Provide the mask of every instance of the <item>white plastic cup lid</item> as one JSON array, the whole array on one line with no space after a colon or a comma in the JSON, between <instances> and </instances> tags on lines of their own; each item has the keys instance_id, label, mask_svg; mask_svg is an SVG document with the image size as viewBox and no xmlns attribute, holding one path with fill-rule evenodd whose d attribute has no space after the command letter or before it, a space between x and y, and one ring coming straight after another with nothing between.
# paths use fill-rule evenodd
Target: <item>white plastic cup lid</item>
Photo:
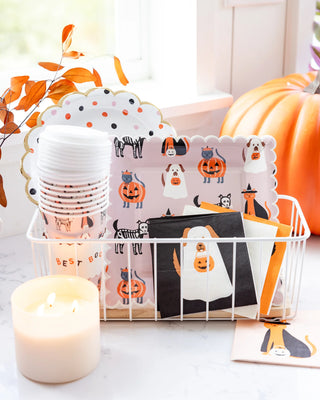
<instances>
[{"instance_id":1,"label":"white plastic cup lid","mask_svg":"<svg viewBox=\"0 0 320 400\"><path fill-rule=\"evenodd\" d=\"M85 185L89 182L94 182L102 179L106 177L106 171L102 171L93 175L89 173L85 174L76 173L72 174L65 174L62 172L58 173L57 171L54 172L42 170L39 169L38 174L39 174L39 178L43 181L51 182L53 184L64 186L64 185L75 186Z\"/></svg>"},{"instance_id":2,"label":"white plastic cup lid","mask_svg":"<svg viewBox=\"0 0 320 400\"><path fill-rule=\"evenodd\" d=\"M80 127L76 126L68 125L47 125L44 129L40 137L40 143L44 141L50 143L61 145L70 145L73 147L95 147L100 148L104 146L110 148L110 142L108 139L108 134L105 132L91 128Z\"/></svg>"},{"instance_id":3,"label":"white plastic cup lid","mask_svg":"<svg viewBox=\"0 0 320 400\"><path fill-rule=\"evenodd\" d=\"M57 171L63 173L66 169L70 172L89 171L93 171L97 169L103 169L107 170L110 168L111 156L111 149L112 145L107 133L90 128L77 127L66 125L48 125L40 135L38 157L37 161L39 168L44 169L52 170L53 174Z\"/></svg>"}]
</instances>

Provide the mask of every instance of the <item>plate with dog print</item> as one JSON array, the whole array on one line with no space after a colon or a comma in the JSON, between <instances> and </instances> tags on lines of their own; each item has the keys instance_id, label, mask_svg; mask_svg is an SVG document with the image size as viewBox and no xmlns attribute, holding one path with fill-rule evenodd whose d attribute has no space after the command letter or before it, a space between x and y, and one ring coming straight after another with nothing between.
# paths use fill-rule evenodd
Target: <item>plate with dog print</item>
<instances>
[{"instance_id":1,"label":"plate with dog print","mask_svg":"<svg viewBox=\"0 0 320 400\"><path fill-rule=\"evenodd\" d=\"M134 238L148 238L148 219L164 216L182 216L185 205L193 205L200 206L201 202L207 202L267 219L276 221L278 213L275 172L275 141L270 135L262 138L252 137L220 137L211 136L205 137L195 136L193 137L170 137L162 139L158 137L147 138L142 144L139 154L135 154L130 146L126 146L120 151L116 142L113 147L110 180L110 203L107 226L110 237L122 239L131 239L132 243L120 243L110 246L107 254L109 270L108 293L106 300L108 308L127 308L129 301L128 284L131 280L131 304L134 309L154 305L153 288L152 258L150 245L134 243ZM130 280L129 277L128 260L130 260Z\"/></svg>"},{"instance_id":2,"label":"plate with dog print","mask_svg":"<svg viewBox=\"0 0 320 400\"><path fill-rule=\"evenodd\" d=\"M135 94L125 91L114 92L105 88L94 88L85 93L75 92L63 97L58 104L48 108L39 115L36 126L30 130L25 139L25 153L22 159L21 172L27 180L26 187L27 197L37 205L39 193L37 181L37 155L39 138L46 125L71 125L92 128L103 131L108 135L113 135L120 156L126 146L131 147L135 157L139 157L143 142L148 138L156 137L163 138L176 136L175 130L168 122L164 121L160 110L151 103L141 101Z\"/></svg>"}]
</instances>

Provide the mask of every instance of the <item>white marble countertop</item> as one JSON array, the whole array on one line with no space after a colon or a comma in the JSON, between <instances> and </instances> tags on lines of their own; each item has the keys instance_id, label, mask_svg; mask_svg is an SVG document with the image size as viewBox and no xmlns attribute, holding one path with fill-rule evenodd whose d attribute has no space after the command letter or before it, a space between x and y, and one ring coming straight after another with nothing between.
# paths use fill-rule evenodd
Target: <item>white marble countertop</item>
<instances>
[{"instance_id":1,"label":"white marble countertop","mask_svg":"<svg viewBox=\"0 0 320 400\"><path fill-rule=\"evenodd\" d=\"M23 282L34 277L30 244L24 236L16 236L0 240L0 400L33 399L59 400L80 399L133 399L193 399L237 400L300 399L314 399L319 397L319 369L265 365L230 361L235 322L203 322L197 321L175 322L101 322L101 360L99 366L88 376L75 382L59 385L39 384L24 378L16 368L13 331L11 319L10 296L14 289ZM320 309L319 285L320 281L320 236L308 239L299 307L299 309Z\"/></svg>"}]
</instances>

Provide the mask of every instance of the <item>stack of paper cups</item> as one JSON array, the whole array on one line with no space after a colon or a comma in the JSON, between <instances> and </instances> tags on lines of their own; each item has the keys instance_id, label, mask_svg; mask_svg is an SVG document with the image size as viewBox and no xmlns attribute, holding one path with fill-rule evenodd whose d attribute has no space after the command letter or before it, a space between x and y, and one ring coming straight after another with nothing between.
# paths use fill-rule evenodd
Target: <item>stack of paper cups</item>
<instances>
[{"instance_id":1,"label":"stack of paper cups","mask_svg":"<svg viewBox=\"0 0 320 400\"><path fill-rule=\"evenodd\" d=\"M76 239L98 239L104 236L106 229L106 211L109 201L109 178L111 158L111 144L106 133L88 128L84 128L72 126L52 125L45 128L41 134L39 142L38 167L39 185L40 189L39 206L45 225L45 234L48 239L71 239L69 244L56 243L53 247L51 262L54 266L54 272L72 274L78 273L82 277L93 278L99 274L103 268L104 259L101 245L96 243L80 244L76 243Z\"/></svg>"}]
</instances>

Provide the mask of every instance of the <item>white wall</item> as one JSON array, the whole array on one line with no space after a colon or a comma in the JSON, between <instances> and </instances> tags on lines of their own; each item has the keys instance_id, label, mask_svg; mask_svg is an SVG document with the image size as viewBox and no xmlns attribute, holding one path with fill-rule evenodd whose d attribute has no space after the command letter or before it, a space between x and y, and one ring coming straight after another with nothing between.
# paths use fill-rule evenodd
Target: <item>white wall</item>
<instances>
[{"instance_id":1,"label":"white wall","mask_svg":"<svg viewBox=\"0 0 320 400\"><path fill-rule=\"evenodd\" d=\"M271 79L295 72L307 72L310 58L310 45L312 38L312 26L316 0L198 0L198 86L200 93L207 93L216 88L231 93L235 99L247 91Z\"/></svg>"}]
</instances>

